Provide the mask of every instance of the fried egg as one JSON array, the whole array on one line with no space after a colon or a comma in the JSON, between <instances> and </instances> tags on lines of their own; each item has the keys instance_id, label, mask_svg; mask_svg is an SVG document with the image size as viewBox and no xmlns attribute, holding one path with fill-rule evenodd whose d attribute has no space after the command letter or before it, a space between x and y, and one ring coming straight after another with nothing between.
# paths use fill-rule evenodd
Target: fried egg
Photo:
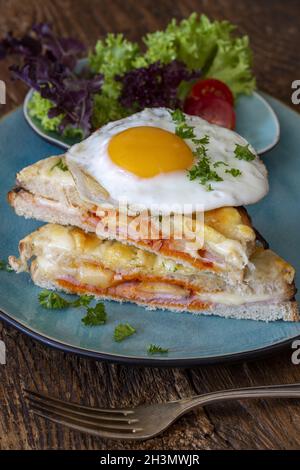
<instances>
[{"instance_id":1,"label":"fried egg","mask_svg":"<svg viewBox=\"0 0 300 470\"><path fill-rule=\"evenodd\" d=\"M197 116L185 115L187 125L193 127L196 138L200 139L207 135L209 139L207 151L212 169L217 161L217 172L223 181L212 181L210 188L200 183L198 179L191 181L187 171L192 168L196 161L194 154L197 146L191 139L184 139L175 134L175 125L169 109L163 108L149 108L140 112L102 127L82 142L71 147L66 156L67 163L76 183L82 198L96 204L110 203L115 206L124 202L131 210L151 209L152 213L193 212L201 206L204 211L226 206L236 206L254 203L263 197L268 192L267 170L257 155L253 161L238 160L234 153L237 144L244 146L248 144L246 140L233 131L211 124ZM226 171L228 168L235 168L241 172L237 177ZM249 145L250 149L255 156L255 150Z\"/></svg>"}]
</instances>

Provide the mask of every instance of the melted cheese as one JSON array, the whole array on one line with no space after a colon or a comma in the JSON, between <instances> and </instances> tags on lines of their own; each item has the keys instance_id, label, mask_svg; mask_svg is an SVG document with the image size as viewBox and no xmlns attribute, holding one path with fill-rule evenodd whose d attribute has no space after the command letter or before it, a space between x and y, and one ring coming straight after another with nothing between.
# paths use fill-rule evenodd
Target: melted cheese
<instances>
[{"instance_id":1,"label":"melted cheese","mask_svg":"<svg viewBox=\"0 0 300 470\"><path fill-rule=\"evenodd\" d=\"M254 269L245 271L245 281L232 286L224 284L219 286L217 277L214 278L192 269L184 267L164 258L115 241L100 240L96 235L85 233L79 229L70 227L48 224L30 235L20 242L21 259L10 258L11 265L18 271L27 270L27 264L31 258L35 258L31 271L33 276L37 270L41 272L43 277L56 282L63 280L77 283L82 292L89 292L90 286L104 292L124 285L124 293L134 285L134 290L144 297L150 298L161 295L182 299L194 296L198 302L213 304L238 305L250 302L274 301L292 297L294 293L293 285L294 271L290 265L269 250L257 249L252 259ZM123 292L121 288L117 291Z\"/></svg>"}]
</instances>

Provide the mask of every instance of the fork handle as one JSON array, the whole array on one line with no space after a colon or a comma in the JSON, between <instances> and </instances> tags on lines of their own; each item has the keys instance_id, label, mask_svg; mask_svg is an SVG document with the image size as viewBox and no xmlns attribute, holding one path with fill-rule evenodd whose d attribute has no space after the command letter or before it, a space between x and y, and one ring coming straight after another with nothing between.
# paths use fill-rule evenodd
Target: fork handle
<instances>
[{"instance_id":1,"label":"fork handle","mask_svg":"<svg viewBox=\"0 0 300 470\"><path fill-rule=\"evenodd\" d=\"M300 384L287 384L285 385L264 386L233 389L225 390L214 392L192 397L192 398L180 400L179 402L184 412L191 410L197 407L219 402L233 400L260 398L300 398Z\"/></svg>"}]
</instances>

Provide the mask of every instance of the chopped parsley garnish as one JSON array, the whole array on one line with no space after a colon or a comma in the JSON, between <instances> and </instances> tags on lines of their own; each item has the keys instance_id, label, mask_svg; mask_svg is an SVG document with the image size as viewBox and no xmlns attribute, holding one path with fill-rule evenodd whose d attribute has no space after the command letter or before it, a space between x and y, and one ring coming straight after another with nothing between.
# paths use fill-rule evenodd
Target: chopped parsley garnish
<instances>
[{"instance_id":1,"label":"chopped parsley garnish","mask_svg":"<svg viewBox=\"0 0 300 470\"><path fill-rule=\"evenodd\" d=\"M14 271L13 269L8 262L1 260L0 261L0 270L10 272Z\"/></svg>"},{"instance_id":2,"label":"chopped parsley garnish","mask_svg":"<svg viewBox=\"0 0 300 470\"><path fill-rule=\"evenodd\" d=\"M114 335L114 339L116 342L120 342L132 335L136 332L136 329L133 327L128 323L124 324L120 324L115 328Z\"/></svg>"},{"instance_id":3,"label":"chopped parsley garnish","mask_svg":"<svg viewBox=\"0 0 300 470\"><path fill-rule=\"evenodd\" d=\"M188 175L191 181L198 179L200 183L205 186L208 191L212 191L213 189L210 183L212 181L223 181L223 178L211 167L211 160L207 153L207 146L209 143L209 136L207 135L199 139L195 136L194 127L187 125L184 113L179 109L171 112L172 118L176 125L175 130L176 135L184 139L191 139L193 143L196 147L193 153L196 159L196 162L190 170L188 170Z\"/></svg>"},{"instance_id":4,"label":"chopped parsley garnish","mask_svg":"<svg viewBox=\"0 0 300 470\"><path fill-rule=\"evenodd\" d=\"M210 165L210 160L208 156L203 155L201 159L201 156L196 163L188 172L190 180L200 179L199 180L201 184L206 186L208 190L212 190L211 184L207 184L211 181L224 181L217 173L217 172L212 169Z\"/></svg>"},{"instance_id":5,"label":"chopped parsley garnish","mask_svg":"<svg viewBox=\"0 0 300 470\"><path fill-rule=\"evenodd\" d=\"M171 116L174 122L178 125L182 124L186 122L186 119L184 113L178 108L173 111L170 111Z\"/></svg>"},{"instance_id":6,"label":"chopped parsley garnish","mask_svg":"<svg viewBox=\"0 0 300 470\"><path fill-rule=\"evenodd\" d=\"M100 302L101 303L97 303L95 307L91 307L87 308L87 312L85 316L83 317L81 321L87 326L91 326L92 327L105 324L107 319L107 316L104 304Z\"/></svg>"},{"instance_id":7,"label":"chopped parsley garnish","mask_svg":"<svg viewBox=\"0 0 300 470\"><path fill-rule=\"evenodd\" d=\"M195 157L201 158L202 157L207 157L207 147L206 149L205 144L201 144L197 147L196 147L193 153ZM209 139L208 136L206 135L202 140L207 141L206 139L208 139ZM194 141L196 139L193 139L193 143ZM209 140L208 140L208 144L209 142Z\"/></svg>"},{"instance_id":8,"label":"chopped parsley garnish","mask_svg":"<svg viewBox=\"0 0 300 470\"><path fill-rule=\"evenodd\" d=\"M45 291L40 292L39 297L38 295L40 305L44 308L49 309L61 309L69 307L75 307L75 308L88 305L94 297L91 295L84 295L80 297L74 301L69 301L64 298L55 292L47 290L43 290Z\"/></svg>"},{"instance_id":9,"label":"chopped parsley garnish","mask_svg":"<svg viewBox=\"0 0 300 470\"><path fill-rule=\"evenodd\" d=\"M241 175L242 175L242 173L239 169L235 168L230 168L232 169L227 169L226 168L225 173L231 174L233 177L237 177Z\"/></svg>"},{"instance_id":10,"label":"chopped parsley garnish","mask_svg":"<svg viewBox=\"0 0 300 470\"><path fill-rule=\"evenodd\" d=\"M186 123L185 115L184 114L180 109L176 109L175 111L171 111L171 114L172 118L176 125L175 131L176 135L182 138L183 139L195 139L196 137L194 133L194 127L190 126Z\"/></svg>"},{"instance_id":11,"label":"chopped parsley garnish","mask_svg":"<svg viewBox=\"0 0 300 470\"><path fill-rule=\"evenodd\" d=\"M194 138L193 139L193 143L199 145L207 145L209 142L209 137L210 136L206 135L204 137L200 139Z\"/></svg>"},{"instance_id":12,"label":"chopped parsley garnish","mask_svg":"<svg viewBox=\"0 0 300 470\"><path fill-rule=\"evenodd\" d=\"M69 301L61 296L55 292L45 290L39 293L39 302L42 307L46 309L62 309L70 307L76 308L81 307L87 307L94 298L94 295L83 295L74 301ZM94 326L101 325L105 323L107 318L104 303L99 303L94 307L88 307L87 310L86 315L82 318L82 322L87 326Z\"/></svg>"},{"instance_id":13,"label":"chopped parsley garnish","mask_svg":"<svg viewBox=\"0 0 300 470\"><path fill-rule=\"evenodd\" d=\"M160 347L160 346L154 344L150 344L147 349L148 354L154 355L155 354L165 354L169 352L169 349Z\"/></svg>"},{"instance_id":14,"label":"chopped parsley garnish","mask_svg":"<svg viewBox=\"0 0 300 470\"><path fill-rule=\"evenodd\" d=\"M200 184L204 185L208 191L213 191L213 188L211 184L212 181L218 182L223 181L223 178L214 170L222 165L228 167L229 163L222 161L218 161L212 164L211 159L207 154L208 150L206 146L210 143L208 134L201 138L196 138L194 131L194 127L188 125L184 114L179 108L174 111L171 111L170 113L175 124L175 134L184 139L190 139L196 147L193 154L196 159L196 163L188 171L189 180L199 180ZM235 157L240 160L251 161L255 159L256 157L249 148L249 144L244 146L237 144L234 151ZM225 173L230 174L234 177L242 176L242 172L236 168L225 169Z\"/></svg>"},{"instance_id":15,"label":"chopped parsley garnish","mask_svg":"<svg viewBox=\"0 0 300 470\"><path fill-rule=\"evenodd\" d=\"M222 165L227 166L229 166L228 163L227 163L223 161L218 161L213 164L214 168L217 168Z\"/></svg>"},{"instance_id":16,"label":"chopped parsley garnish","mask_svg":"<svg viewBox=\"0 0 300 470\"><path fill-rule=\"evenodd\" d=\"M72 307L81 307L81 306L85 307L89 305L90 303L94 298L94 296L92 295L83 295L81 296L73 302L72 303Z\"/></svg>"},{"instance_id":17,"label":"chopped parsley garnish","mask_svg":"<svg viewBox=\"0 0 300 470\"><path fill-rule=\"evenodd\" d=\"M255 159L256 157L249 148L249 144L248 144L244 146L237 144L236 143L236 147L234 151L235 157L239 159L240 160L251 161Z\"/></svg>"},{"instance_id":18,"label":"chopped parsley garnish","mask_svg":"<svg viewBox=\"0 0 300 470\"><path fill-rule=\"evenodd\" d=\"M42 307L48 309L62 309L67 307L70 306L70 302L65 299L55 292L45 290L39 293L39 302Z\"/></svg>"},{"instance_id":19,"label":"chopped parsley garnish","mask_svg":"<svg viewBox=\"0 0 300 470\"><path fill-rule=\"evenodd\" d=\"M68 172L68 167L64 161L60 158L57 163L53 165L50 171L54 171L52 170L57 167L58 168L62 171L66 172L67 170Z\"/></svg>"}]
</instances>

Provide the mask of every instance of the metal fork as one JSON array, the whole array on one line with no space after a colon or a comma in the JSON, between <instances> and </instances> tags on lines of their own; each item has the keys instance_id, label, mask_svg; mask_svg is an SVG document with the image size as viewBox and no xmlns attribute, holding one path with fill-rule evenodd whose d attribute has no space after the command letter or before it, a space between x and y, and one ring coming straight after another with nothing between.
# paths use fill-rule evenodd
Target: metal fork
<instances>
[{"instance_id":1,"label":"metal fork","mask_svg":"<svg viewBox=\"0 0 300 470\"><path fill-rule=\"evenodd\" d=\"M158 404L144 405L131 409L104 409L85 406L57 399L38 392L24 390L32 412L46 419L79 431L105 438L128 440L145 440L156 436L168 428L173 422L186 413L198 407L223 401L260 398L300 398L300 384L289 384L285 385L265 386L225 390L209 393L185 399Z\"/></svg>"}]
</instances>

